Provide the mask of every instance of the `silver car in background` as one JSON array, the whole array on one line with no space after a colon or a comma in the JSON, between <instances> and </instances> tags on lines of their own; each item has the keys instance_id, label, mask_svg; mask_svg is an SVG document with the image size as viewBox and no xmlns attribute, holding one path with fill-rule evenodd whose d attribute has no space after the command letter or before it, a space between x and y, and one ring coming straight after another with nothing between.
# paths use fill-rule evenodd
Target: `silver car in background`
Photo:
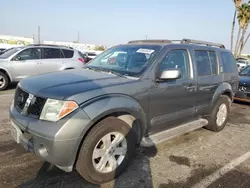
<instances>
[{"instance_id":1,"label":"silver car in background","mask_svg":"<svg viewBox=\"0 0 250 188\"><path fill-rule=\"evenodd\" d=\"M12 48L0 56L0 91L5 90L8 85L13 82L18 82L22 79L29 76L41 74L56 71L79 68L83 67L85 63L84 58L81 53L77 50L67 47L52 45L44 45L40 44L36 45L29 45L21 47Z\"/></svg>"}]
</instances>

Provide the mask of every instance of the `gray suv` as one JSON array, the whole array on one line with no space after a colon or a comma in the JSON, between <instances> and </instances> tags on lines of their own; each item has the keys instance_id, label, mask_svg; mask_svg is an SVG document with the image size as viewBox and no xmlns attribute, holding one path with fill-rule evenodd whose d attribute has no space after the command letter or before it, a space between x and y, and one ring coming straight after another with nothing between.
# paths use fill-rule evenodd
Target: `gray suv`
<instances>
[{"instance_id":1,"label":"gray suv","mask_svg":"<svg viewBox=\"0 0 250 188\"><path fill-rule=\"evenodd\" d=\"M84 66L84 55L80 52L76 50L69 48L61 46L49 45L28 45L28 46L12 48L0 56L0 91L5 90L9 83L14 82L18 82L22 79L28 76L46 73L54 71L65 70L67 69L80 68Z\"/></svg>"},{"instance_id":2,"label":"gray suv","mask_svg":"<svg viewBox=\"0 0 250 188\"><path fill-rule=\"evenodd\" d=\"M150 147L178 135L203 127L216 132L221 131L226 125L231 104L238 87L239 79L235 60L231 52L225 49L224 45L187 39L183 39L179 42L167 40L156 40L132 41L127 44L112 47L94 59L82 69L59 72L29 77L22 80L17 87L14 99L10 108L10 116L12 128L11 134L15 141L23 145L27 150L32 152L63 170L69 172L76 168L80 175L91 183L98 184L109 181L121 174L132 160L137 146ZM114 57L111 64L108 57Z\"/></svg>"}]
</instances>

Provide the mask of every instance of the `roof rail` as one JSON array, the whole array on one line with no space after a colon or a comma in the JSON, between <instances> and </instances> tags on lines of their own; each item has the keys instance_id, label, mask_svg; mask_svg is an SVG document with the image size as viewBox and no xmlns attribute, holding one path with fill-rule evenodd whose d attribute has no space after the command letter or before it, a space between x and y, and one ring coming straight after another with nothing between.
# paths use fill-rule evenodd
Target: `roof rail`
<instances>
[{"instance_id":1,"label":"roof rail","mask_svg":"<svg viewBox=\"0 0 250 188\"><path fill-rule=\"evenodd\" d=\"M62 45L52 44L29 44L25 46L46 46L59 47L63 47L73 49L72 47Z\"/></svg>"},{"instance_id":2,"label":"roof rail","mask_svg":"<svg viewBox=\"0 0 250 188\"><path fill-rule=\"evenodd\" d=\"M164 40L166 39L162 40L158 39L160 40L136 40L127 42L130 44L143 43L172 43L171 40Z\"/></svg>"},{"instance_id":3,"label":"roof rail","mask_svg":"<svg viewBox=\"0 0 250 188\"><path fill-rule=\"evenodd\" d=\"M225 50L225 46L222 44L209 42L197 40L189 39L176 40L172 40L162 39L164 40L158 39L160 40L139 40L129 41L128 44L132 44L149 43L163 43L168 44L176 42L179 42L183 44L197 44L209 46L213 46L221 48L224 48Z\"/></svg>"},{"instance_id":4,"label":"roof rail","mask_svg":"<svg viewBox=\"0 0 250 188\"><path fill-rule=\"evenodd\" d=\"M196 40L190 39L183 39L181 42L181 43L186 44L192 44L190 43L196 44L200 44L208 46L213 46L221 48L225 48L226 47L222 44L209 42Z\"/></svg>"}]
</instances>

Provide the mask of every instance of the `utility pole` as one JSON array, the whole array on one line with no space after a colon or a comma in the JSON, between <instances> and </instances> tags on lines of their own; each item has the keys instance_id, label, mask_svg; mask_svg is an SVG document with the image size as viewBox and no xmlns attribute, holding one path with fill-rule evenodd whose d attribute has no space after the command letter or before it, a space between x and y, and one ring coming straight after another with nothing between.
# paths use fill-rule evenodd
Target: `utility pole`
<instances>
[{"instance_id":1,"label":"utility pole","mask_svg":"<svg viewBox=\"0 0 250 188\"><path fill-rule=\"evenodd\" d=\"M79 30L78 32L77 39L77 43L79 43L80 37Z\"/></svg>"},{"instance_id":2,"label":"utility pole","mask_svg":"<svg viewBox=\"0 0 250 188\"><path fill-rule=\"evenodd\" d=\"M40 44L41 43L40 38L40 26L38 26L38 44Z\"/></svg>"}]
</instances>

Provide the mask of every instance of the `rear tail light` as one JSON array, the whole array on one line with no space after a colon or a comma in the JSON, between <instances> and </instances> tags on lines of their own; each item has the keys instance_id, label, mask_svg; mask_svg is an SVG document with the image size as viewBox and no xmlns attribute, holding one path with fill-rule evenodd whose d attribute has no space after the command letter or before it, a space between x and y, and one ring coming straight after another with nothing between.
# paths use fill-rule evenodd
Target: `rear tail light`
<instances>
[{"instance_id":1,"label":"rear tail light","mask_svg":"<svg viewBox=\"0 0 250 188\"><path fill-rule=\"evenodd\" d=\"M83 63L85 63L85 60L83 58L79 58L77 59Z\"/></svg>"}]
</instances>

